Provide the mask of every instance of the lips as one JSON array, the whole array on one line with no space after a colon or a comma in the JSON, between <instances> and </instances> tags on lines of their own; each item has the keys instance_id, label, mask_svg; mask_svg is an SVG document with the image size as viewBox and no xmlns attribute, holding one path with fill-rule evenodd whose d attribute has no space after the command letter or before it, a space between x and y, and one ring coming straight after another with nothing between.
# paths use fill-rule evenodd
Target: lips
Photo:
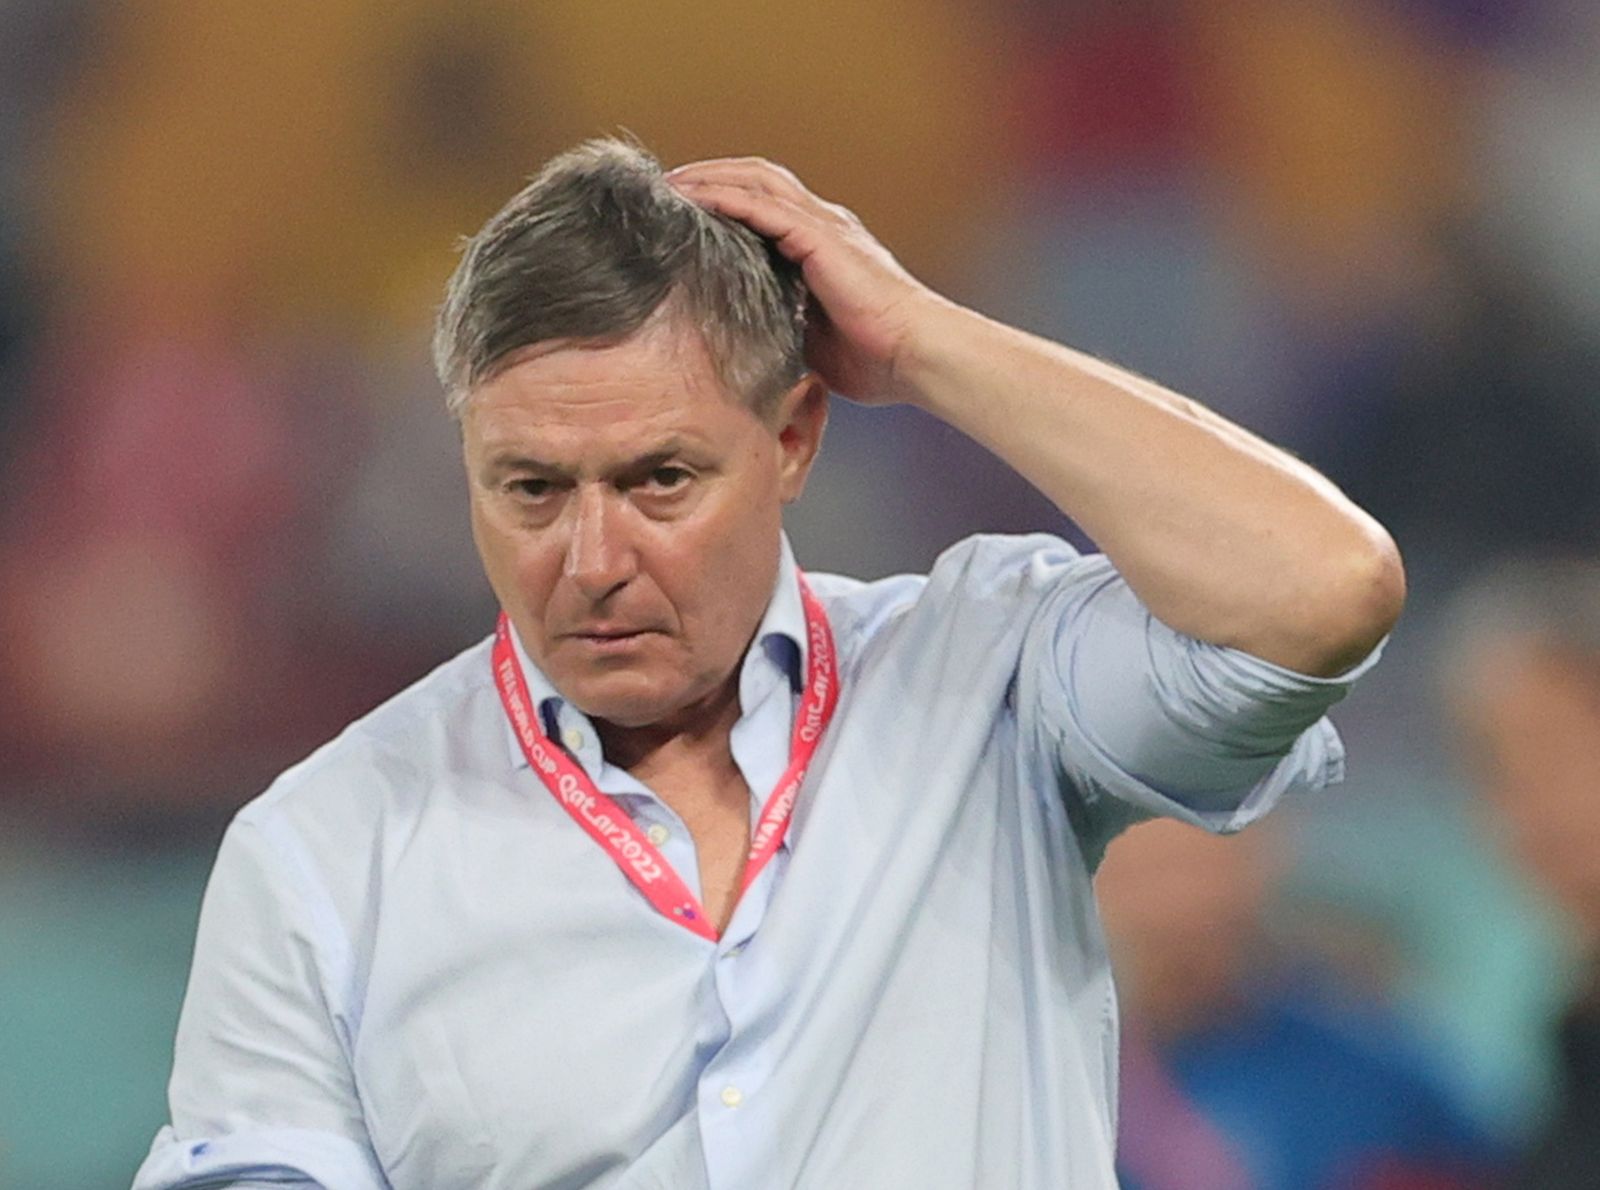
<instances>
[{"instance_id":1,"label":"lips","mask_svg":"<svg viewBox=\"0 0 1600 1190\"><path fill-rule=\"evenodd\" d=\"M659 634L659 630L650 628L625 627L617 625L590 626L562 634L563 638L571 645L592 654L631 654L648 639Z\"/></svg>"},{"instance_id":2,"label":"lips","mask_svg":"<svg viewBox=\"0 0 1600 1190\"><path fill-rule=\"evenodd\" d=\"M578 650L580 655L595 659L609 658L620 659L636 659L641 656L645 641L657 634L648 630L608 630L604 632L595 631L570 634L567 638L569 646Z\"/></svg>"},{"instance_id":3,"label":"lips","mask_svg":"<svg viewBox=\"0 0 1600 1190\"><path fill-rule=\"evenodd\" d=\"M653 630L644 628L605 626L596 626L578 630L565 634L576 638L588 640L622 640L646 634Z\"/></svg>"}]
</instances>

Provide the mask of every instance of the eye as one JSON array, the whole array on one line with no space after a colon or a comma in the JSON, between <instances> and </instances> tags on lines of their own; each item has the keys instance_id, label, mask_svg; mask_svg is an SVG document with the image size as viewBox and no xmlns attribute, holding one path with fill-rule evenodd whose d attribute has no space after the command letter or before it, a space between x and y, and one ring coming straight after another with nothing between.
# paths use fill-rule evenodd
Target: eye
<instances>
[{"instance_id":1,"label":"eye","mask_svg":"<svg viewBox=\"0 0 1600 1190\"><path fill-rule=\"evenodd\" d=\"M671 493L684 487L692 477L691 473L685 468L673 465L666 465L656 468L649 473L645 486L657 493Z\"/></svg>"},{"instance_id":2,"label":"eye","mask_svg":"<svg viewBox=\"0 0 1600 1190\"><path fill-rule=\"evenodd\" d=\"M550 480L539 478L526 477L509 481L505 487L511 495L526 500L541 500L552 493L554 486Z\"/></svg>"}]
</instances>

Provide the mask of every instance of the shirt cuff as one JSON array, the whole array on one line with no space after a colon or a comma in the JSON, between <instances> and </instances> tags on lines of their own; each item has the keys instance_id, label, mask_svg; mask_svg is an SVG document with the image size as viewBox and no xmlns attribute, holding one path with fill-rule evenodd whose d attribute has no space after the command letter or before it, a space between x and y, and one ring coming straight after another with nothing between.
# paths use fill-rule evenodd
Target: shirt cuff
<instances>
[{"instance_id":1,"label":"shirt cuff","mask_svg":"<svg viewBox=\"0 0 1600 1190\"><path fill-rule=\"evenodd\" d=\"M252 1129L211 1138L180 1139L171 1125L161 1128L135 1178L132 1190L207 1190L256 1184L311 1190L390 1190L371 1150L343 1136L325 1132L287 1128Z\"/></svg>"}]
</instances>

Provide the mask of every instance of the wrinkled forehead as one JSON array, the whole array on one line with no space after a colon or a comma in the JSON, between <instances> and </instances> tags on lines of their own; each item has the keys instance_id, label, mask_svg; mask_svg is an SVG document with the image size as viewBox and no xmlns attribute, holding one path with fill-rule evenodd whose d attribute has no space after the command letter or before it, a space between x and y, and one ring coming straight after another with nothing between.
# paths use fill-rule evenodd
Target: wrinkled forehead
<instances>
[{"instance_id":1,"label":"wrinkled forehead","mask_svg":"<svg viewBox=\"0 0 1600 1190\"><path fill-rule=\"evenodd\" d=\"M566 474L605 474L636 465L641 460L688 456L701 465L712 465L730 453L757 447L770 432L751 409L731 398L694 344L663 337L652 339L633 338L611 346L573 345L532 353L476 389L461 421L469 466L508 466L508 460L520 460Z\"/></svg>"},{"instance_id":2,"label":"wrinkled forehead","mask_svg":"<svg viewBox=\"0 0 1600 1190\"><path fill-rule=\"evenodd\" d=\"M664 399L681 398L694 401L712 398L742 404L725 386L701 332L664 303L642 326L627 335L599 338L549 340L513 349L467 395L463 411L504 400L510 394L525 402L545 398L560 400L578 398L584 394L656 396Z\"/></svg>"},{"instance_id":3,"label":"wrinkled forehead","mask_svg":"<svg viewBox=\"0 0 1600 1190\"><path fill-rule=\"evenodd\" d=\"M630 332L582 338L571 337L548 339L514 348L498 359L481 384L506 371L523 363L557 355L578 358L633 344L649 344L652 354L663 361L683 366L693 363L697 354L705 352L704 338L698 329L686 320L667 311L663 305L643 324Z\"/></svg>"}]
</instances>

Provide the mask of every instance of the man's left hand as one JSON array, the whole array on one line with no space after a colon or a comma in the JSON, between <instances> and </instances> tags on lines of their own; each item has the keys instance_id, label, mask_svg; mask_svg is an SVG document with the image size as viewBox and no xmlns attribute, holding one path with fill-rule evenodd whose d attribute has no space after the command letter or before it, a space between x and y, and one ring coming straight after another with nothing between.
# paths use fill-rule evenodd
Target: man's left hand
<instances>
[{"instance_id":1,"label":"man's left hand","mask_svg":"<svg viewBox=\"0 0 1600 1190\"><path fill-rule=\"evenodd\" d=\"M791 171L763 158L718 158L681 166L665 174L669 184L697 204L743 223L772 241L783 256L799 265L811 296L806 341L807 362L834 392L869 405L912 399L901 368L913 337L928 314L949 304L909 274L849 209L823 200L806 188Z\"/></svg>"}]
</instances>

